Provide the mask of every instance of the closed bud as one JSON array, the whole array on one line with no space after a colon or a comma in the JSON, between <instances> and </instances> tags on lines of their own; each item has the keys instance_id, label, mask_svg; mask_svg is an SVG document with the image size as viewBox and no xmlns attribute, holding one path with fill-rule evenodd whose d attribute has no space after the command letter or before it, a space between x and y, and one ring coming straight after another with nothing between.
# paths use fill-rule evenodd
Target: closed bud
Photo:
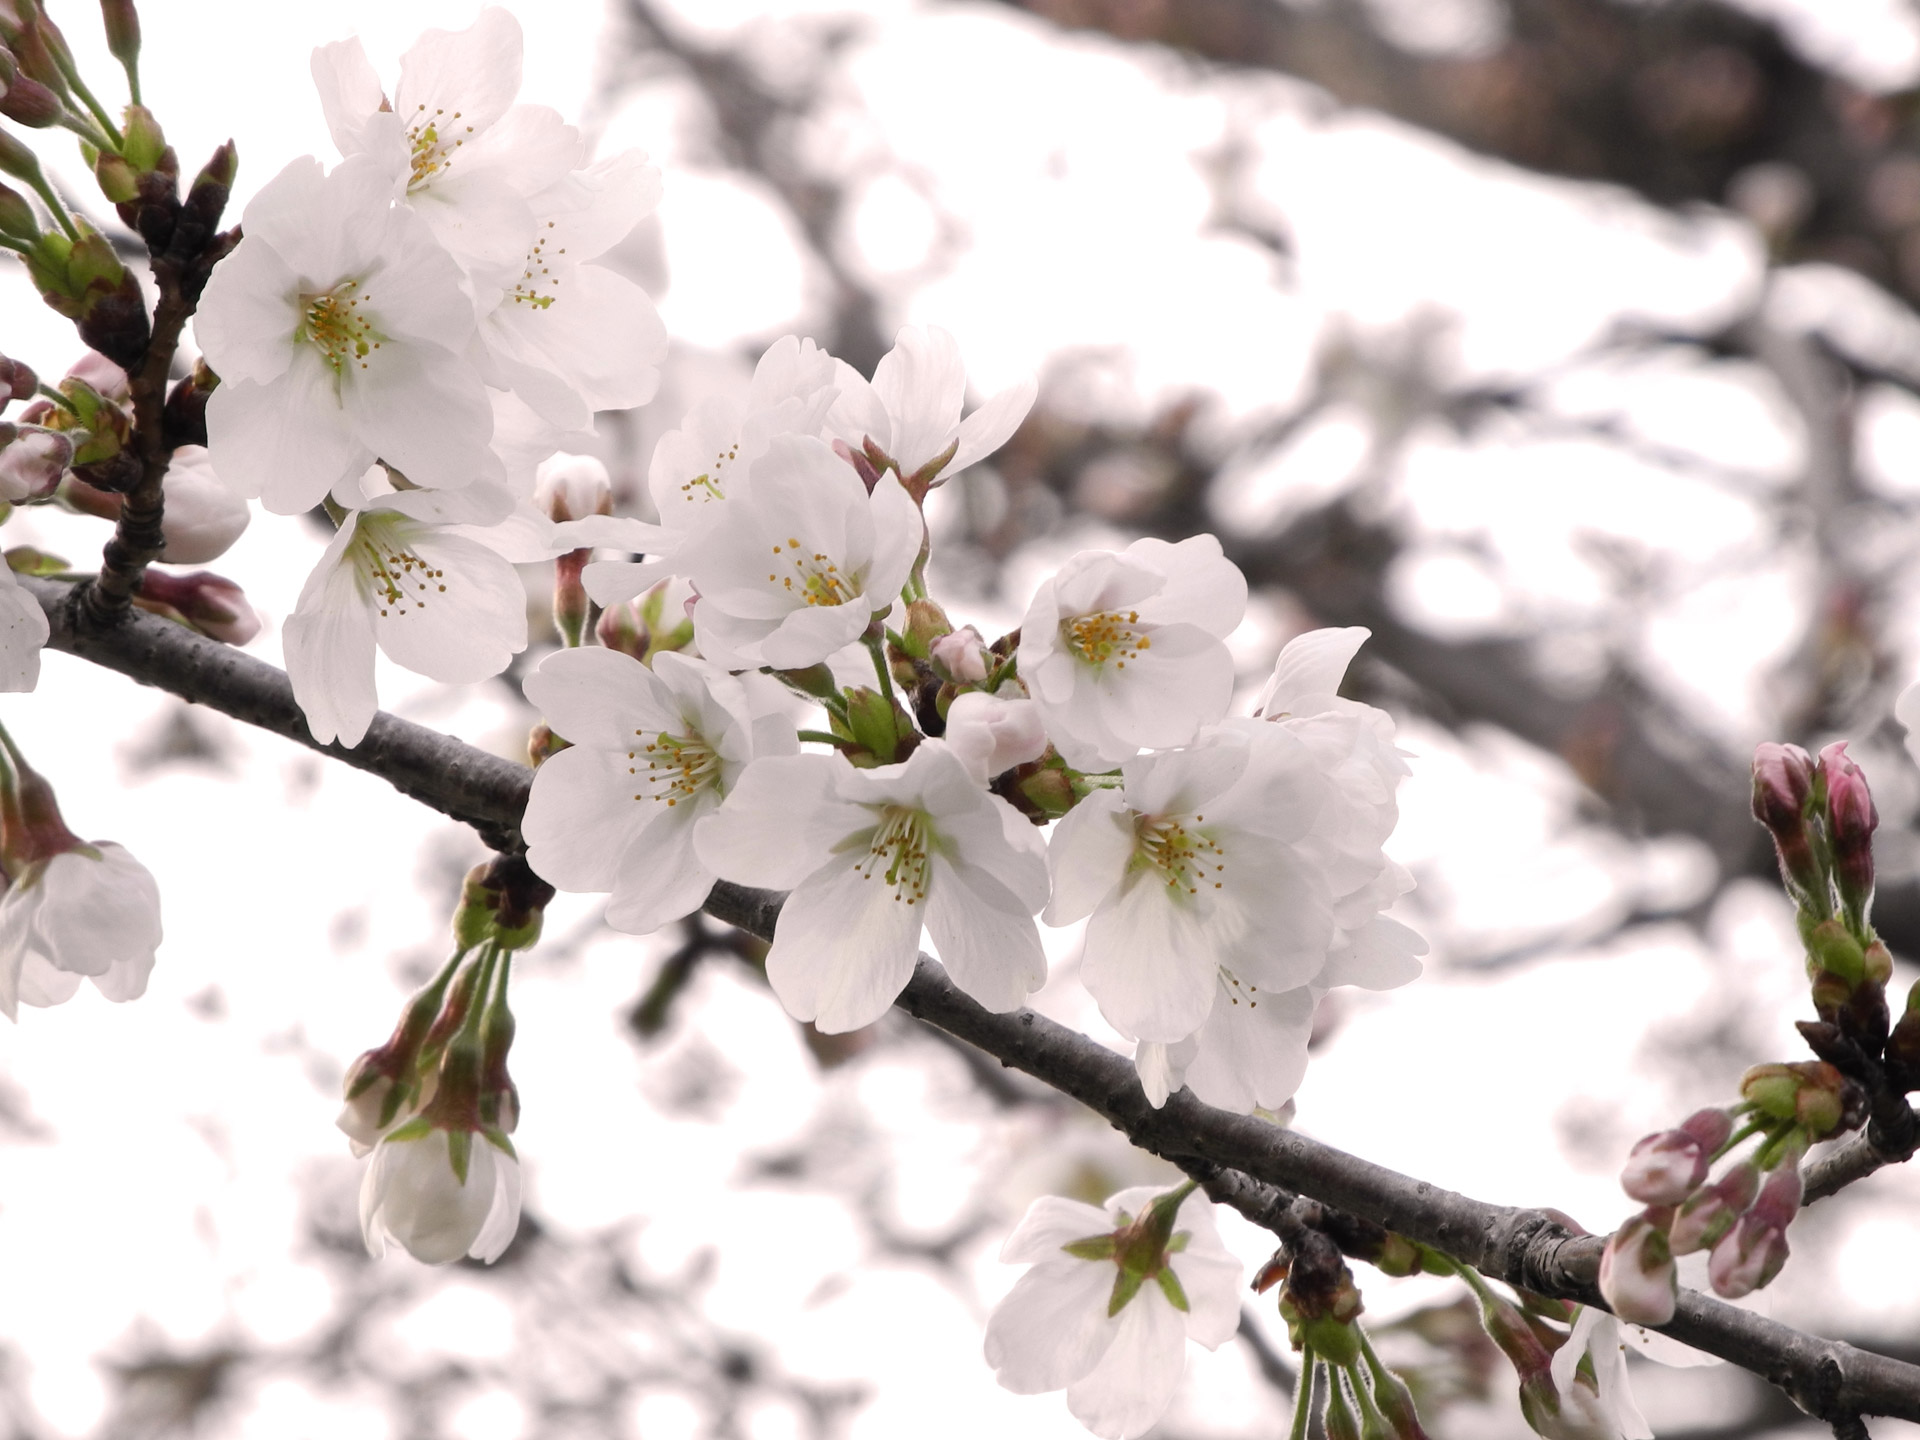
<instances>
[{"instance_id":1,"label":"closed bud","mask_svg":"<svg viewBox=\"0 0 1920 1440\"><path fill-rule=\"evenodd\" d=\"M202 446L182 446L174 451L163 479L162 533L165 543L158 560L169 565L205 564L224 554L247 528L251 513L248 502L220 480L211 467L208 451Z\"/></svg>"},{"instance_id":2,"label":"closed bud","mask_svg":"<svg viewBox=\"0 0 1920 1440\"><path fill-rule=\"evenodd\" d=\"M848 735L860 753L847 752L854 763L885 765L904 758L918 739L910 720L894 701L868 687L854 687L846 692Z\"/></svg>"},{"instance_id":3,"label":"closed bud","mask_svg":"<svg viewBox=\"0 0 1920 1440\"><path fill-rule=\"evenodd\" d=\"M137 11L133 0L100 0L109 53L124 66L133 67L141 49L141 32Z\"/></svg>"},{"instance_id":4,"label":"closed bud","mask_svg":"<svg viewBox=\"0 0 1920 1440\"><path fill-rule=\"evenodd\" d=\"M205 414L208 401L219 380L200 362L190 376L174 385L167 398L163 411L163 431L167 442L177 447L191 445L206 446L207 440Z\"/></svg>"},{"instance_id":5,"label":"closed bud","mask_svg":"<svg viewBox=\"0 0 1920 1440\"><path fill-rule=\"evenodd\" d=\"M37 393L39 382L36 373L23 362L0 356L0 386L5 388L8 398L15 401L28 400Z\"/></svg>"},{"instance_id":6,"label":"closed bud","mask_svg":"<svg viewBox=\"0 0 1920 1440\"><path fill-rule=\"evenodd\" d=\"M0 114L20 125L36 129L53 127L64 117L66 109L59 95L39 81L23 73L17 73L6 85L4 95L0 97Z\"/></svg>"},{"instance_id":7,"label":"closed bud","mask_svg":"<svg viewBox=\"0 0 1920 1440\"><path fill-rule=\"evenodd\" d=\"M1739 1299L1767 1285L1779 1272L1789 1255L1789 1247L1783 1230L1749 1212L1715 1245L1709 1259L1708 1278L1716 1294L1730 1300Z\"/></svg>"},{"instance_id":8,"label":"closed bud","mask_svg":"<svg viewBox=\"0 0 1920 1440\"><path fill-rule=\"evenodd\" d=\"M54 493L73 458L73 448L69 437L58 432L27 425L5 427L13 433L0 450L0 498L12 504L47 498Z\"/></svg>"},{"instance_id":9,"label":"closed bud","mask_svg":"<svg viewBox=\"0 0 1920 1440\"><path fill-rule=\"evenodd\" d=\"M990 674L991 658L978 632L970 625L933 641L930 646L930 655L933 666L942 679L956 685L979 685L985 682Z\"/></svg>"},{"instance_id":10,"label":"closed bud","mask_svg":"<svg viewBox=\"0 0 1920 1440\"><path fill-rule=\"evenodd\" d=\"M838 684L830 667L823 662L802 669L775 671L776 676L792 688L815 698L825 699L839 694Z\"/></svg>"},{"instance_id":11,"label":"closed bud","mask_svg":"<svg viewBox=\"0 0 1920 1440\"><path fill-rule=\"evenodd\" d=\"M103 151L98 154L94 162L94 176L105 198L117 205L135 200L140 193L139 172L122 156L110 151Z\"/></svg>"},{"instance_id":12,"label":"closed bud","mask_svg":"<svg viewBox=\"0 0 1920 1440\"><path fill-rule=\"evenodd\" d=\"M8 187L0 184L0 234L29 246L40 240L41 234L37 215L32 206L22 195Z\"/></svg>"},{"instance_id":13,"label":"closed bud","mask_svg":"<svg viewBox=\"0 0 1920 1440\"><path fill-rule=\"evenodd\" d=\"M1043 761L1016 769L1012 788L1023 803L1019 806L1039 823L1065 816L1079 801L1071 779L1057 761L1050 765Z\"/></svg>"},{"instance_id":14,"label":"closed bud","mask_svg":"<svg viewBox=\"0 0 1920 1440\"><path fill-rule=\"evenodd\" d=\"M941 638L953 633L953 626L941 606L928 598L910 602L907 613L907 622L902 632L905 652L915 660L927 660L932 652L932 648Z\"/></svg>"},{"instance_id":15,"label":"closed bud","mask_svg":"<svg viewBox=\"0 0 1920 1440\"><path fill-rule=\"evenodd\" d=\"M143 576L140 589L133 598L135 604L145 610L182 623L215 640L234 646L246 645L260 633L261 621L237 583L204 570L184 575L150 568Z\"/></svg>"},{"instance_id":16,"label":"closed bud","mask_svg":"<svg viewBox=\"0 0 1920 1440\"><path fill-rule=\"evenodd\" d=\"M1807 811L1813 795L1814 762L1804 749L1795 745L1768 742L1757 747L1752 766L1752 813L1773 835L1783 877L1796 898L1815 897L1823 900L1825 883L1807 826Z\"/></svg>"},{"instance_id":17,"label":"closed bud","mask_svg":"<svg viewBox=\"0 0 1920 1440\"><path fill-rule=\"evenodd\" d=\"M200 236L211 238L224 212L237 171L237 149L231 140L218 147L196 177L190 188L183 209L182 222L191 224ZM189 289L205 283L205 274L196 266Z\"/></svg>"},{"instance_id":18,"label":"closed bud","mask_svg":"<svg viewBox=\"0 0 1920 1440\"><path fill-rule=\"evenodd\" d=\"M595 457L558 452L541 464L536 472L534 505L556 522L582 519L590 515L608 515L612 513L613 501L610 478L604 463Z\"/></svg>"},{"instance_id":19,"label":"closed bud","mask_svg":"<svg viewBox=\"0 0 1920 1440\"><path fill-rule=\"evenodd\" d=\"M1828 831L1831 845L1834 879L1847 913L1857 929L1863 930L1874 887L1872 839L1879 817L1862 771L1845 753L1845 741L1824 748L1818 761L1825 780Z\"/></svg>"},{"instance_id":20,"label":"closed bud","mask_svg":"<svg viewBox=\"0 0 1920 1440\"><path fill-rule=\"evenodd\" d=\"M168 146L158 121L145 106L129 105L125 113L123 153L131 166L139 173L157 172L172 178L178 175L178 162L173 150Z\"/></svg>"},{"instance_id":21,"label":"closed bud","mask_svg":"<svg viewBox=\"0 0 1920 1440\"><path fill-rule=\"evenodd\" d=\"M1677 1300L1677 1278L1667 1235L1650 1214L1644 1213L1629 1219L1607 1242L1600 1262L1598 1285L1613 1312L1625 1322L1660 1326L1672 1318Z\"/></svg>"},{"instance_id":22,"label":"closed bud","mask_svg":"<svg viewBox=\"0 0 1920 1440\"><path fill-rule=\"evenodd\" d=\"M1744 1161L1732 1167L1716 1184L1698 1189L1681 1204L1669 1230L1669 1252L1676 1256L1710 1248L1729 1232L1752 1203L1760 1188L1761 1172L1750 1162Z\"/></svg>"},{"instance_id":23,"label":"closed bud","mask_svg":"<svg viewBox=\"0 0 1920 1440\"><path fill-rule=\"evenodd\" d=\"M1695 1136L1681 1129L1648 1135L1635 1144L1621 1175L1621 1185L1627 1195L1643 1204L1661 1206L1679 1204L1708 1174L1711 1151Z\"/></svg>"},{"instance_id":24,"label":"closed bud","mask_svg":"<svg viewBox=\"0 0 1920 1440\"><path fill-rule=\"evenodd\" d=\"M630 599L605 608L596 623L595 634L602 647L645 661L652 637L638 600Z\"/></svg>"},{"instance_id":25,"label":"closed bud","mask_svg":"<svg viewBox=\"0 0 1920 1440\"><path fill-rule=\"evenodd\" d=\"M1327 1440L1362 1440L1360 1423L1348 1398L1340 1369L1329 1369L1327 1373L1329 1397L1324 1423Z\"/></svg>"}]
</instances>

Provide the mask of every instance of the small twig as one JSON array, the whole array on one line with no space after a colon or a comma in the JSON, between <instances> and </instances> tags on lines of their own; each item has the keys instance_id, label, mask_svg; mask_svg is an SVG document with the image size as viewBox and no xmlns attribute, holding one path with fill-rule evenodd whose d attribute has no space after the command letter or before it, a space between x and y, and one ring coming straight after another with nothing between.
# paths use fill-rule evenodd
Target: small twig
<instances>
[{"instance_id":1,"label":"small twig","mask_svg":"<svg viewBox=\"0 0 1920 1440\"><path fill-rule=\"evenodd\" d=\"M1803 1169L1805 1205L1827 1197L1887 1166L1908 1161L1920 1146L1915 1134L1920 1131L1920 1112L1908 1110L1916 1125L1908 1129L1908 1138L1917 1142L1885 1149L1877 1140L1874 1126L1849 1137L1831 1150L1808 1163Z\"/></svg>"}]
</instances>

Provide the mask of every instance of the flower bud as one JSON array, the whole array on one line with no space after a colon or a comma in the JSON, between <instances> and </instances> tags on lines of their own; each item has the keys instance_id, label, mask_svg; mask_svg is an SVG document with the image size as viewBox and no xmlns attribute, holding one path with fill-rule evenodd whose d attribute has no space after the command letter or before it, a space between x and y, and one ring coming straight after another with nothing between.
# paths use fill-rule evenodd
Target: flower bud
<instances>
[{"instance_id":1,"label":"flower bud","mask_svg":"<svg viewBox=\"0 0 1920 1440\"><path fill-rule=\"evenodd\" d=\"M73 458L73 446L67 435L54 431L26 425L18 426L7 425L0 433L6 437L0 448L0 498L13 504L46 498L54 493Z\"/></svg>"},{"instance_id":2,"label":"flower bud","mask_svg":"<svg viewBox=\"0 0 1920 1440\"><path fill-rule=\"evenodd\" d=\"M108 240L82 223L82 234L76 242L56 233L43 234L25 257L30 274L48 305L76 323L81 339L95 350L122 366L132 367L144 354L150 334L144 298L134 277L127 271ZM0 168L11 170L4 157L5 144L0 142Z\"/></svg>"},{"instance_id":3,"label":"flower bud","mask_svg":"<svg viewBox=\"0 0 1920 1440\"><path fill-rule=\"evenodd\" d=\"M1877 811L1862 771L1845 753L1846 742L1838 742L1823 749L1818 763L1825 777L1828 825L1835 883L1850 919L1863 931L1874 888L1872 837L1878 822Z\"/></svg>"},{"instance_id":4,"label":"flower bud","mask_svg":"<svg viewBox=\"0 0 1920 1440\"><path fill-rule=\"evenodd\" d=\"M1752 770L1752 814L1772 833L1784 881L1796 898L1815 897L1824 901L1825 880L1807 826L1807 813L1813 794L1814 762L1800 746L1767 742L1756 748Z\"/></svg>"},{"instance_id":5,"label":"flower bud","mask_svg":"<svg viewBox=\"0 0 1920 1440\"><path fill-rule=\"evenodd\" d=\"M141 31L134 0L100 0L109 53L131 72L137 61L141 46Z\"/></svg>"},{"instance_id":6,"label":"flower bud","mask_svg":"<svg viewBox=\"0 0 1920 1440\"><path fill-rule=\"evenodd\" d=\"M184 575L150 568L143 575L141 585L132 600L140 608L178 622L222 643L238 646L247 644L259 634L262 623L238 584L211 572L199 571Z\"/></svg>"},{"instance_id":7,"label":"flower bud","mask_svg":"<svg viewBox=\"0 0 1920 1440\"><path fill-rule=\"evenodd\" d=\"M1789 1247L1783 1231L1749 1213L1713 1247L1709 1260L1709 1280L1715 1292L1726 1299L1739 1299L1767 1285L1779 1272L1788 1257Z\"/></svg>"},{"instance_id":8,"label":"flower bud","mask_svg":"<svg viewBox=\"0 0 1920 1440\"><path fill-rule=\"evenodd\" d=\"M190 227L197 237L205 236L202 245L212 238L227 204L237 171L237 150L230 139L217 149L192 184L179 216L179 223ZM218 253L211 251L183 279L183 289L195 297L210 272L211 261L218 258Z\"/></svg>"},{"instance_id":9,"label":"flower bud","mask_svg":"<svg viewBox=\"0 0 1920 1440\"><path fill-rule=\"evenodd\" d=\"M852 744L842 749L856 765L886 765L905 758L916 745L919 737L910 720L895 701L867 687L854 687L846 691L847 729Z\"/></svg>"},{"instance_id":10,"label":"flower bud","mask_svg":"<svg viewBox=\"0 0 1920 1440\"><path fill-rule=\"evenodd\" d=\"M557 452L537 468L534 505L556 522L575 520L591 515L608 515L612 513L613 501L610 477L604 464L597 457Z\"/></svg>"},{"instance_id":11,"label":"flower bud","mask_svg":"<svg viewBox=\"0 0 1920 1440\"><path fill-rule=\"evenodd\" d=\"M901 631L901 638L906 655L917 660L924 660L928 658L935 643L953 632L953 627L942 607L930 599L919 599L910 603L907 609L906 622Z\"/></svg>"},{"instance_id":12,"label":"flower bud","mask_svg":"<svg viewBox=\"0 0 1920 1440\"><path fill-rule=\"evenodd\" d=\"M203 564L223 555L247 528L251 514L248 502L223 483L213 471L206 448L199 446L182 446L175 450L163 480L164 507L161 525L166 544L158 559L170 565Z\"/></svg>"},{"instance_id":13,"label":"flower bud","mask_svg":"<svg viewBox=\"0 0 1920 1440\"><path fill-rule=\"evenodd\" d=\"M23 362L0 356L0 386L5 388L10 399L16 401L28 400L37 393L39 382L36 373Z\"/></svg>"},{"instance_id":14,"label":"flower bud","mask_svg":"<svg viewBox=\"0 0 1920 1440\"><path fill-rule=\"evenodd\" d=\"M1643 1204L1664 1206L1679 1204L1706 1176L1710 1167L1710 1152L1699 1139L1683 1130L1672 1130L1647 1136L1635 1144L1621 1175L1621 1186L1628 1196Z\"/></svg>"},{"instance_id":15,"label":"flower bud","mask_svg":"<svg viewBox=\"0 0 1920 1440\"><path fill-rule=\"evenodd\" d=\"M652 637L638 598L620 602L603 610L595 626L595 634L601 646L642 661L646 660Z\"/></svg>"},{"instance_id":16,"label":"flower bud","mask_svg":"<svg viewBox=\"0 0 1920 1440\"><path fill-rule=\"evenodd\" d=\"M46 128L56 125L67 112L58 94L39 81L23 73L16 73L6 86L4 96L0 96L0 114L20 125L30 128Z\"/></svg>"},{"instance_id":17,"label":"flower bud","mask_svg":"<svg viewBox=\"0 0 1920 1440\"><path fill-rule=\"evenodd\" d=\"M93 171L96 182L105 198L117 206L135 200L140 193L139 172L121 155L112 151L97 152L93 165Z\"/></svg>"},{"instance_id":18,"label":"flower bud","mask_svg":"<svg viewBox=\"0 0 1920 1440\"><path fill-rule=\"evenodd\" d=\"M929 647L930 658L936 672L945 681L958 685L979 685L986 681L991 671L991 659L980 635L972 626L967 626L932 641Z\"/></svg>"},{"instance_id":19,"label":"flower bud","mask_svg":"<svg viewBox=\"0 0 1920 1440\"><path fill-rule=\"evenodd\" d=\"M1006 770L1038 760L1046 751L1049 743L1037 705L1029 699L1006 699L973 690L956 697L947 714L946 742L982 786Z\"/></svg>"},{"instance_id":20,"label":"flower bud","mask_svg":"<svg viewBox=\"0 0 1920 1440\"><path fill-rule=\"evenodd\" d=\"M1646 1212L1631 1218L1608 1240L1600 1262L1598 1284L1611 1309L1622 1321L1659 1326L1672 1318L1677 1298L1677 1278L1667 1235Z\"/></svg>"},{"instance_id":21,"label":"flower bud","mask_svg":"<svg viewBox=\"0 0 1920 1440\"><path fill-rule=\"evenodd\" d=\"M1328 1390L1328 1403L1324 1418L1324 1426L1327 1440L1362 1440L1359 1421L1348 1399L1341 1369L1329 1368L1327 1372Z\"/></svg>"},{"instance_id":22,"label":"flower bud","mask_svg":"<svg viewBox=\"0 0 1920 1440\"><path fill-rule=\"evenodd\" d=\"M31 204L17 192L0 184L0 235L31 246L41 238L38 217Z\"/></svg>"},{"instance_id":23,"label":"flower bud","mask_svg":"<svg viewBox=\"0 0 1920 1440\"><path fill-rule=\"evenodd\" d=\"M1717 1183L1698 1189L1681 1204L1669 1231L1669 1252L1676 1256L1711 1248L1734 1227L1740 1217L1752 1203L1760 1187L1761 1171L1749 1161L1743 1161L1729 1169Z\"/></svg>"}]
</instances>

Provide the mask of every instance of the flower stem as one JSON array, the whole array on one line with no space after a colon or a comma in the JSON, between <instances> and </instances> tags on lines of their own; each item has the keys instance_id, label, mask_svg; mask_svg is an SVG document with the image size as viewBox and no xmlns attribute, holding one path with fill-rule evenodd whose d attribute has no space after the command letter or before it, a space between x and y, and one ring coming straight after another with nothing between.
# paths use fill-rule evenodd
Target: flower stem
<instances>
[{"instance_id":1,"label":"flower stem","mask_svg":"<svg viewBox=\"0 0 1920 1440\"><path fill-rule=\"evenodd\" d=\"M796 732L798 738L801 742L822 743L837 747L844 742L843 737L834 735L829 732L809 729L801 729Z\"/></svg>"},{"instance_id":2,"label":"flower stem","mask_svg":"<svg viewBox=\"0 0 1920 1440\"><path fill-rule=\"evenodd\" d=\"M863 643L870 653L880 684L880 692L891 708L897 704L891 670L886 660L883 640L878 636L870 633L863 637Z\"/></svg>"},{"instance_id":3,"label":"flower stem","mask_svg":"<svg viewBox=\"0 0 1920 1440\"><path fill-rule=\"evenodd\" d=\"M1311 1344L1303 1344L1296 1388L1293 1422L1289 1432L1289 1440L1308 1440L1312 1415L1312 1403L1317 1364Z\"/></svg>"}]
</instances>

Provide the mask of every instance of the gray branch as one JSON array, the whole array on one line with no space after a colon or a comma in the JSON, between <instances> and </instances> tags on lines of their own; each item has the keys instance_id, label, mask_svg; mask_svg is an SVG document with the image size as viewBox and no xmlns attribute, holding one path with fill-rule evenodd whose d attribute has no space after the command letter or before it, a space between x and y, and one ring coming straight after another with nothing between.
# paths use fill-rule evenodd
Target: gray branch
<instances>
[{"instance_id":1,"label":"gray branch","mask_svg":"<svg viewBox=\"0 0 1920 1440\"><path fill-rule=\"evenodd\" d=\"M1595 1285L1602 1239L1578 1234L1551 1211L1493 1205L1417 1180L1259 1119L1215 1109L1182 1090L1158 1110L1146 1102L1130 1060L1030 1010L992 1014L953 985L934 961L922 955L898 1005L907 1013L1082 1102L1143 1148L1178 1162L1197 1160L1236 1170L1255 1181L1305 1196L1430 1245L1508 1283L1590 1304L1601 1303ZM310 736L283 671L170 622L139 612L105 633L89 633L74 623L69 583L22 578L49 615L52 646L294 740L385 779L403 793L477 829L490 843L513 847L530 783L529 770L397 717L381 714L359 747L321 746ZM1678 1312L1664 1333L1768 1378L1809 1412L1831 1422L1870 1413L1920 1421L1920 1367L1809 1335L1694 1293L1682 1292ZM721 882L705 902L709 915L771 940L784 896ZM1259 1204L1264 1193L1252 1186L1246 1198Z\"/></svg>"}]
</instances>

